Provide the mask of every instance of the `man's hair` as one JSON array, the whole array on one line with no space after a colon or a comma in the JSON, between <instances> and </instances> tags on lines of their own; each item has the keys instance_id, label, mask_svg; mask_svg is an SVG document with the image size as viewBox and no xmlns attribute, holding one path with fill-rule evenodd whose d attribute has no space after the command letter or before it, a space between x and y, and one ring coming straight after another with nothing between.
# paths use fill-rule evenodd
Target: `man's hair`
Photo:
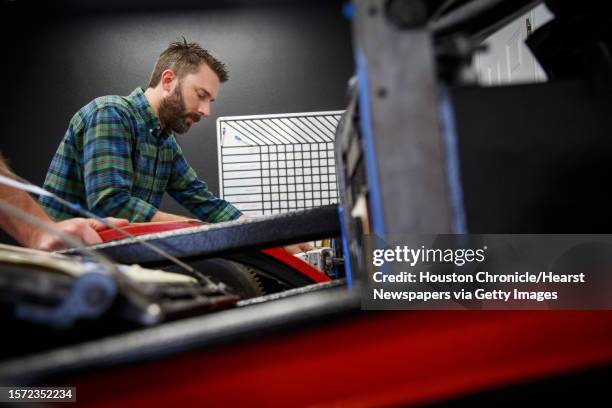
<instances>
[{"instance_id":1,"label":"man's hair","mask_svg":"<svg viewBox=\"0 0 612 408\"><path fill-rule=\"evenodd\" d=\"M226 82L229 77L227 67L221 62L210 54L210 52L204 49L198 43L189 43L183 36L183 41L172 42L159 56L156 63L150 79L149 87L156 87L160 82L162 73L168 69L172 69L179 79L190 73L198 72L197 71L202 63L206 63L216 74L221 82Z\"/></svg>"}]
</instances>

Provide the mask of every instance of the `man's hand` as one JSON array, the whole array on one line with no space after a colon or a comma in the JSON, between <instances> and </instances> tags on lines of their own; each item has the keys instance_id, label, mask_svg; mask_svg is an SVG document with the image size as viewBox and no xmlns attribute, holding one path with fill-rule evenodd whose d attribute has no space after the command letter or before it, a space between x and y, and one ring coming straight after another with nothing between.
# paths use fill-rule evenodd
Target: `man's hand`
<instances>
[{"instance_id":1,"label":"man's hand","mask_svg":"<svg viewBox=\"0 0 612 408\"><path fill-rule=\"evenodd\" d=\"M309 243L301 243L297 244L294 244L285 246L284 249L292 254L298 254L296 253L306 252L311 250L314 249L313 245Z\"/></svg>"},{"instance_id":2,"label":"man's hand","mask_svg":"<svg viewBox=\"0 0 612 408\"><path fill-rule=\"evenodd\" d=\"M102 242L101 237L95 232L107 228L103 223L93 219L77 218L74 218L52 224L54 228L58 229L62 232L73 237L87 245L94 245ZM33 237L31 247L41 250L48 251L53 251L67 248L68 244L63 241L60 237L44 230L38 230ZM129 224L128 220L109 217L104 220L115 226L122 227Z\"/></svg>"},{"instance_id":3,"label":"man's hand","mask_svg":"<svg viewBox=\"0 0 612 408\"><path fill-rule=\"evenodd\" d=\"M169 213L163 212L158 209L150 221L153 222L176 222L195 221L193 220L199 221L199 220Z\"/></svg>"}]
</instances>

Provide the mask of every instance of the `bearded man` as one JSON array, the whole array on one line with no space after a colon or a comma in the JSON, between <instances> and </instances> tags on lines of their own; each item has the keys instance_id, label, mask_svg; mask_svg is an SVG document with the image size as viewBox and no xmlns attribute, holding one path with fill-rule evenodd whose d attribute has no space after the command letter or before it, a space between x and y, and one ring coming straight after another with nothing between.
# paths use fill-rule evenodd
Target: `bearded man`
<instances>
[{"instance_id":1,"label":"bearded man","mask_svg":"<svg viewBox=\"0 0 612 408\"><path fill-rule=\"evenodd\" d=\"M184 39L168 46L159 56L146 91L138 87L128 96L105 96L97 98L78 111L71 120L67 131L52 161L45 180L44 188L69 201L77 204L100 216L126 218L133 222L185 220L184 217L163 212L158 209L165 191L198 218L208 222L228 221L241 217L242 213L229 203L214 196L187 162L173 134L183 134L202 117L210 114L211 104L218 95L220 84L229 78L225 65L196 43L189 43ZM57 221L78 216L74 211L47 197L42 197L39 201L51 218Z\"/></svg>"}]
</instances>

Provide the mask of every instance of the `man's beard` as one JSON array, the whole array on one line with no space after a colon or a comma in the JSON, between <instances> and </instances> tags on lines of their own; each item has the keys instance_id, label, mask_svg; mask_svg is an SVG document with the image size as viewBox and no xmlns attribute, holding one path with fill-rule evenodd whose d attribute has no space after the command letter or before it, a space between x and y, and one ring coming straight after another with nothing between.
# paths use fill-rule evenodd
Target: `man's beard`
<instances>
[{"instance_id":1,"label":"man's beard","mask_svg":"<svg viewBox=\"0 0 612 408\"><path fill-rule=\"evenodd\" d=\"M169 129L178 134L184 134L189 130L191 125L186 122L186 118L190 118L194 124L200 120L200 116L196 114L187 112L186 109L181 90L181 84L179 81L173 93L161 101L159 108L159 119L163 128L165 129Z\"/></svg>"}]
</instances>

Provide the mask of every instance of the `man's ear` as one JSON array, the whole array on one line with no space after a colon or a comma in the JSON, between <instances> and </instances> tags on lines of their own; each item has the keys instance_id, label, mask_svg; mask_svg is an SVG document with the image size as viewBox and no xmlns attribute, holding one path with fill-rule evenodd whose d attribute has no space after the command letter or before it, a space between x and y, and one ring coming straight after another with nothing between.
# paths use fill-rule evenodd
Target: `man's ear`
<instances>
[{"instance_id":1,"label":"man's ear","mask_svg":"<svg viewBox=\"0 0 612 408\"><path fill-rule=\"evenodd\" d=\"M173 70L169 69L167 69L162 72L161 76L161 80L162 90L169 92L169 93L173 91L173 88L175 84L177 77Z\"/></svg>"}]
</instances>

